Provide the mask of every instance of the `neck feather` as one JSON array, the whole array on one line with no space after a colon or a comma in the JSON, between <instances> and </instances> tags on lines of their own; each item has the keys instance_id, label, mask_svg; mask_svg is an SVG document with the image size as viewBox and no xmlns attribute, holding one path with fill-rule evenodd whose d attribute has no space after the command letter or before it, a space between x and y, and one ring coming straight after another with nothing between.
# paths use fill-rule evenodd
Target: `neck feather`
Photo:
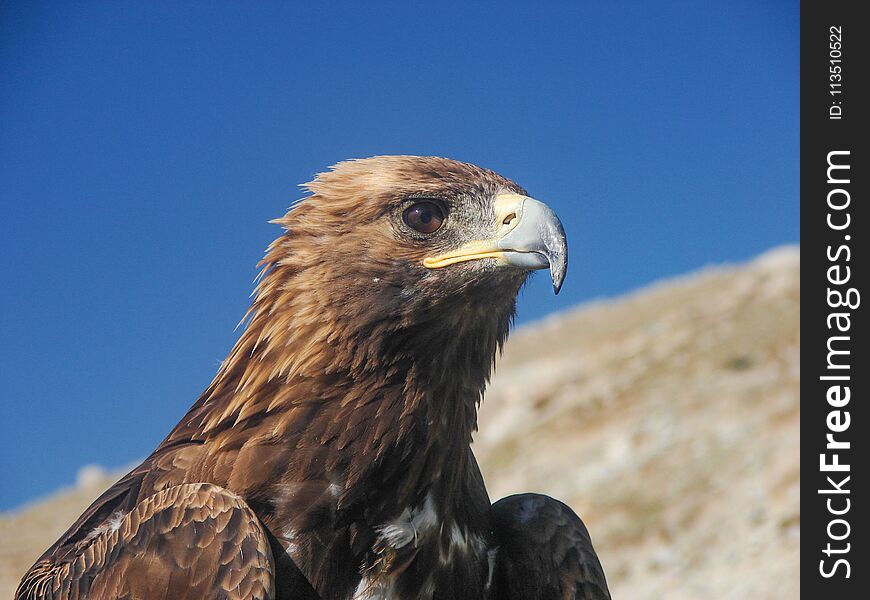
<instances>
[{"instance_id":1,"label":"neck feather","mask_svg":"<svg viewBox=\"0 0 870 600\"><path fill-rule=\"evenodd\" d=\"M513 302L501 307L489 303L489 294L481 293L480 298L444 299L433 306L422 299L404 297L401 303L391 301L396 292L385 286L384 298L375 293L366 298L348 298L348 292L329 294L328 276L275 261L268 263L247 316L248 325L212 383L182 423L186 437L208 439L263 425L273 441L352 449L341 454L377 460L391 453L427 456L426 460L444 464L466 454L476 423L477 410L495 358L505 340L514 310ZM426 472L440 474L440 464L427 464ZM312 287L311 282L324 282L328 284Z\"/></svg>"}]
</instances>

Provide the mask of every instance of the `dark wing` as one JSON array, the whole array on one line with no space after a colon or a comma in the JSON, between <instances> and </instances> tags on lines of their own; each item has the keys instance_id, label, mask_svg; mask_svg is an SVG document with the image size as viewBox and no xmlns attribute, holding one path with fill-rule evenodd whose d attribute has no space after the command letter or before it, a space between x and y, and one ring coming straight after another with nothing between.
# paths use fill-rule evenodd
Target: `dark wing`
<instances>
[{"instance_id":1,"label":"dark wing","mask_svg":"<svg viewBox=\"0 0 870 600\"><path fill-rule=\"evenodd\" d=\"M548 496L533 494L520 494L503 498L492 506L494 534L498 544L495 569L497 599L504 600L610 600L610 595L603 570L585 526L579 517L565 504Z\"/></svg>"},{"instance_id":2,"label":"dark wing","mask_svg":"<svg viewBox=\"0 0 870 600\"><path fill-rule=\"evenodd\" d=\"M16 593L15 599L83 599L98 600L145 598L152 600L216 598L227 599L268 599L274 595L274 563L268 539L256 515L239 496L212 484L199 483L173 486L144 499L128 512L116 512L61 554L43 556L24 577Z\"/></svg>"}]
</instances>

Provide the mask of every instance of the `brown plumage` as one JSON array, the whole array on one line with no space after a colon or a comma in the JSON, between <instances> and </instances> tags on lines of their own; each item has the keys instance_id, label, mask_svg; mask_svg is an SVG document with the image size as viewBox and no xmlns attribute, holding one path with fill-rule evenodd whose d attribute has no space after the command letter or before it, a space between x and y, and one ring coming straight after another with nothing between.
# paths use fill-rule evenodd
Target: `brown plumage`
<instances>
[{"instance_id":1,"label":"brown plumage","mask_svg":"<svg viewBox=\"0 0 870 600\"><path fill-rule=\"evenodd\" d=\"M566 554L595 558L589 538L553 499L536 496L533 504L500 503L494 513L470 446L483 391L514 314L516 294L532 269L550 267L557 292L567 260L562 229L552 212L511 181L483 168L446 159L398 156L343 162L305 186L312 193L277 221L287 231L269 246L244 332L208 388L152 455L102 495L24 576L16 598L470 598L524 598L504 572L518 561L517 540L523 538L549 579L562 581L547 598L609 598L598 560L565 560ZM522 536L535 514L552 525L550 535Z\"/></svg>"}]
</instances>

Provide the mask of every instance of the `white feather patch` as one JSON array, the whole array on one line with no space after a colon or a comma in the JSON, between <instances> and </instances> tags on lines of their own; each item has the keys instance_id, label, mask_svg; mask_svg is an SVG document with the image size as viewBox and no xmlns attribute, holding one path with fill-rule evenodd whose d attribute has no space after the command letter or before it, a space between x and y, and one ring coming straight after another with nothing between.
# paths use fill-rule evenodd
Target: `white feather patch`
<instances>
[{"instance_id":1,"label":"white feather patch","mask_svg":"<svg viewBox=\"0 0 870 600\"><path fill-rule=\"evenodd\" d=\"M457 555L482 554L486 548L486 544L484 540L478 536L469 533L467 529L461 527L455 522L451 524L447 548L442 547L440 553L441 564L446 565L453 561Z\"/></svg>"},{"instance_id":2,"label":"white feather patch","mask_svg":"<svg viewBox=\"0 0 870 600\"><path fill-rule=\"evenodd\" d=\"M378 529L381 539L392 548L398 549L412 543L416 548L420 540L438 525L438 517L431 494L428 494L422 507L406 508L396 520L383 526Z\"/></svg>"},{"instance_id":3,"label":"white feather patch","mask_svg":"<svg viewBox=\"0 0 870 600\"><path fill-rule=\"evenodd\" d=\"M360 581L351 600L390 600L391 587L380 582L376 583L372 582L369 578L363 577Z\"/></svg>"},{"instance_id":4,"label":"white feather patch","mask_svg":"<svg viewBox=\"0 0 870 600\"><path fill-rule=\"evenodd\" d=\"M121 526L126 516L125 512L119 510L111 514L109 518L95 528L86 536L85 540L90 540L95 538L104 533L117 531Z\"/></svg>"}]
</instances>

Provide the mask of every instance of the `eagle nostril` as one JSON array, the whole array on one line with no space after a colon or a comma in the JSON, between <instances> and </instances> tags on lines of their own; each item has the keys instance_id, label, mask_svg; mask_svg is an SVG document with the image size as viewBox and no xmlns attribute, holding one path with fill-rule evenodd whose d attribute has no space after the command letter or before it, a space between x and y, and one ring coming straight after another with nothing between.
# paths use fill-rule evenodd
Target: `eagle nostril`
<instances>
[{"instance_id":1,"label":"eagle nostril","mask_svg":"<svg viewBox=\"0 0 870 600\"><path fill-rule=\"evenodd\" d=\"M505 225L512 225L515 220L516 220L517 216L515 212L512 212L506 216L503 221L504 226Z\"/></svg>"}]
</instances>

